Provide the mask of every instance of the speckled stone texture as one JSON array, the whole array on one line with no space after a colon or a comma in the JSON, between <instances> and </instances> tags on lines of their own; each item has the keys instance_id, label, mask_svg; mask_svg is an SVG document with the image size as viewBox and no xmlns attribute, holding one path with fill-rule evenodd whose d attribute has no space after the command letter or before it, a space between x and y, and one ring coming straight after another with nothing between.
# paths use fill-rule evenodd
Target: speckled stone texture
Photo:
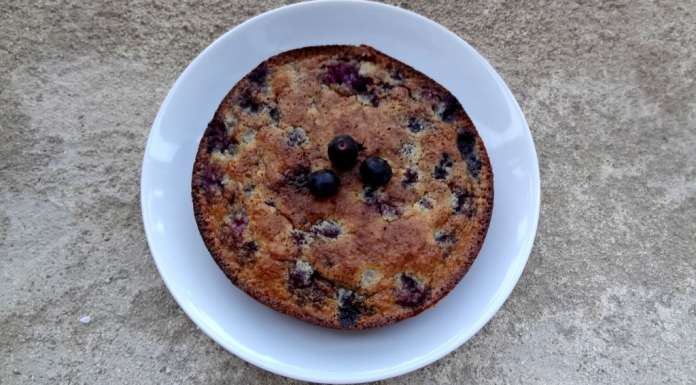
<instances>
[{"instance_id":1,"label":"speckled stone texture","mask_svg":"<svg viewBox=\"0 0 696 385\"><path fill-rule=\"evenodd\" d=\"M687 1L477 2L458 3L422 1L397 3L438 21L470 42L501 72L526 113L540 156L542 183L542 211L535 248L520 283L499 313L477 336L437 363L383 384L690 384L696 379L696 61L696 3ZM138 190L139 170L148 129L169 87L190 60L224 30L280 3L232 0L213 3L127 2L0 1L0 242L0 384L291 384L296 382L264 372L225 352L196 328L181 311L163 286L147 249L139 213Z\"/></svg>"}]
</instances>

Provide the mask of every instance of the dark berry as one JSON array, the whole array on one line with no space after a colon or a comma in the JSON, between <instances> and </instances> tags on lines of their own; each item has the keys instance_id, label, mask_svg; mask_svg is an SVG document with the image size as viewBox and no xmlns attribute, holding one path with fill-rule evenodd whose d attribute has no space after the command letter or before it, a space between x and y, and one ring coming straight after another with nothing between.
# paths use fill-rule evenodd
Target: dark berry
<instances>
[{"instance_id":1,"label":"dark berry","mask_svg":"<svg viewBox=\"0 0 696 385\"><path fill-rule=\"evenodd\" d=\"M297 260L294 266L289 270L288 277L288 282L291 288L305 288L310 286L312 282L312 278L314 274L314 270L311 265L307 262L303 260Z\"/></svg>"},{"instance_id":2,"label":"dark berry","mask_svg":"<svg viewBox=\"0 0 696 385\"><path fill-rule=\"evenodd\" d=\"M360 316L363 312L363 305L360 297L351 290L340 288L338 289L337 298L338 302L337 317L339 322L342 327L347 328L355 326Z\"/></svg>"},{"instance_id":3,"label":"dark berry","mask_svg":"<svg viewBox=\"0 0 696 385\"><path fill-rule=\"evenodd\" d=\"M309 244L311 240L311 235L308 233L304 231L297 229L293 229L290 233L291 238L293 242L296 246L301 247Z\"/></svg>"},{"instance_id":4,"label":"dark berry","mask_svg":"<svg viewBox=\"0 0 696 385\"><path fill-rule=\"evenodd\" d=\"M328 238L334 239L338 237L342 232L340 224L334 221L330 220L323 220L313 226L312 227L312 233Z\"/></svg>"},{"instance_id":5,"label":"dark berry","mask_svg":"<svg viewBox=\"0 0 696 385\"><path fill-rule=\"evenodd\" d=\"M297 167L284 173L284 179L285 183L296 188L298 190L303 190L308 187L309 177L310 171L308 167L302 166Z\"/></svg>"},{"instance_id":6,"label":"dark berry","mask_svg":"<svg viewBox=\"0 0 696 385\"><path fill-rule=\"evenodd\" d=\"M453 245L456 241L456 237L454 231L448 231L438 230L434 235L434 240L442 247L448 247Z\"/></svg>"},{"instance_id":7,"label":"dark berry","mask_svg":"<svg viewBox=\"0 0 696 385\"><path fill-rule=\"evenodd\" d=\"M423 304L427 299L430 293L430 288L419 282L408 274L402 274L400 278L400 288L398 288L396 296L396 303L405 307L417 307Z\"/></svg>"},{"instance_id":8,"label":"dark berry","mask_svg":"<svg viewBox=\"0 0 696 385\"><path fill-rule=\"evenodd\" d=\"M442 102L438 105L437 112L439 116L442 120L447 122L452 120L457 112L461 108L459 103L450 93L444 97Z\"/></svg>"},{"instance_id":9,"label":"dark berry","mask_svg":"<svg viewBox=\"0 0 696 385\"><path fill-rule=\"evenodd\" d=\"M258 250L258 244L254 241L249 241L244 243L243 243L239 250L238 254L238 258L242 263L246 263L250 262L254 259L255 255Z\"/></svg>"},{"instance_id":10,"label":"dark berry","mask_svg":"<svg viewBox=\"0 0 696 385\"><path fill-rule=\"evenodd\" d=\"M327 169L313 172L309 176L309 190L315 197L322 198L332 196L336 194L340 185L340 180L336 174L332 171Z\"/></svg>"},{"instance_id":11,"label":"dark berry","mask_svg":"<svg viewBox=\"0 0 696 385\"><path fill-rule=\"evenodd\" d=\"M280 119L280 112L278 108L277 107L273 107L268 110L268 112L270 117L274 122L278 123Z\"/></svg>"},{"instance_id":12,"label":"dark berry","mask_svg":"<svg viewBox=\"0 0 696 385\"><path fill-rule=\"evenodd\" d=\"M409 130L413 133L418 133L424 130L424 124L422 120L418 118L414 117L410 117L408 122L408 126Z\"/></svg>"},{"instance_id":13,"label":"dark berry","mask_svg":"<svg viewBox=\"0 0 696 385\"><path fill-rule=\"evenodd\" d=\"M248 223L248 218L245 212L240 210L235 212L232 216L229 223L229 228L233 237L237 239L241 239L243 233Z\"/></svg>"},{"instance_id":14,"label":"dark berry","mask_svg":"<svg viewBox=\"0 0 696 385\"><path fill-rule=\"evenodd\" d=\"M478 178L481 168L481 161L477 154L475 149L476 139L475 135L464 129L460 129L457 136L457 146L462 158L467 164L469 172L474 178Z\"/></svg>"},{"instance_id":15,"label":"dark berry","mask_svg":"<svg viewBox=\"0 0 696 385\"><path fill-rule=\"evenodd\" d=\"M453 189L453 212L456 214L462 214L468 217L472 217L474 215L476 207L474 198L471 193L466 190L459 188Z\"/></svg>"},{"instance_id":16,"label":"dark berry","mask_svg":"<svg viewBox=\"0 0 696 385\"><path fill-rule=\"evenodd\" d=\"M207 149L209 153L216 151L222 152L227 151L232 152L236 145L236 141L228 135L228 132L224 122L216 118L214 118L208 125L205 134L207 142Z\"/></svg>"},{"instance_id":17,"label":"dark berry","mask_svg":"<svg viewBox=\"0 0 696 385\"><path fill-rule=\"evenodd\" d=\"M375 107L379 106L380 97L373 92L364 92L359 95L359 96L363 102L372 106Z\"/></svg>"},{"instance_id":18,"label":"dark berry","mask_svg":"<svg viewBox=\"0 0 696 385\"><path fill-rule=\"evenodd\" d=\"M364 183L371 186L381 186L388 183L392 176L392 171L388 162L380 157L369 157L363 161L360 167L360 174Z\"/></svg>"},{"instance_id":19,"label":"dark berry","mask_svg":"<svg viewBox=\"0 0 696 385\"><path fill-rule=\"evenodd\" d=\"M440 160L438 164L434 167L432 175L434 179L446 179L453 164L453 160L449 153L443 153Z\"/></svg>"},{"instance_id":20,"label":"dark berry","mask_svg":"<svg viewBox=\"0 0 696 385\"><path fill-rule=\"evenodd\" d=\"M264 62L262 63L253 70L247 75L247 77L250 81L255 83L260 84L264 82L268 74L268 69Z\"/></svg>"},{"instance_id":21,"label":"dark berry","mask_svg":"<svg viewBox=\"0 0 696 385\"><path fill-rule=\"evenodd\" d=\"M404 76L402 72L398 69L395 69L390 72L390 74L391 78L395 80L400 81L404 79Z\"/></svg>"},{"instance_id":22,"label":"dark berry","mask_svg":"<svg viewBox=\"0 0 696 385\"><path fill-rule=\"evenodd\" d=\"M357 66L346 63L337 63L326 67L326 71L322 77L322 81L327 84L337 84L344 85L351 88L353 90L358 93L363 93L367 91L367 86L372 83L372 79L360 75Z\"/></svg>"},{"instance_id":23,"label":"dark berry","mask_svg":"<svg viewBox=\"0 0 696 385\"><path fill-rule=\"evenodd\" d=\"M424 197L422 197L418 202L419 205L425 209L432 209L433 207L432 203L428 198Z\"/></svg>"},{"instance_id":24,"label":"dark berry","mask_svg":"<svg viewBox=\"0 0 696 385\"><path fill-rule=\"evenodd\" d=\"M377 203L377 209L384 218L388 220L393 220L402 214L401 209L395 205L385 200L381 199Z\"/></svg>"},{"instance_id":25,"label":"dark berry","mask_svg":"<svg viewBox=\"0 0 696 385\"><path fill-rule=\"evenodd\" d=\"M358 153L361 147L350 135L341 135L335 137L329 144L328 151L328 155L334 167L342 170L346 170L354 166L357 160Z\"/></svg>"},{"instance_id":26,"label":"dark berry","mask_svg":"<svg viewBox=\"0 0 696 385\"><path fill-rule=\"evenodd\" d=\"M413 169L410 168L405 171L402 181L402 186L407 187L417 182L418 180L418 172Z\"/></svg>"},{"instance_id":27,"label":"dark berry","mask_svg":"<svg viewBox=\"0 0 696 385\"><path fill-rule=\"evenodd\" d=\"M287 138L287 142L288 146L295 147L301 146L307 143L309 139L308 138L303 128L299 127L292 127L288 132Z\"/></svg>"},{"instance_id":28,"label":"dark berry","mask_svg":"<svg viewBox=\"0 0 696 385\"><path fill-rule=\"evenodd\" d=\"M212 193L218 191L222 188L222 181L224 177L224 174L221 169L211 164L209 164L202 170L195 180L197 186L201 187L205 191L208 193Z\"/></svg>"},{"instance_id":29,"label":"dark berry","mask_svg":"<svg viewBox=\"0 0 696 385\"><path fill-rule=\"evenodd\" d=\"M259 111L261 105L248 91L243 93L239 96L238 103L241 108L249 111L255 113Z\"/></svg>"}]
</instances>

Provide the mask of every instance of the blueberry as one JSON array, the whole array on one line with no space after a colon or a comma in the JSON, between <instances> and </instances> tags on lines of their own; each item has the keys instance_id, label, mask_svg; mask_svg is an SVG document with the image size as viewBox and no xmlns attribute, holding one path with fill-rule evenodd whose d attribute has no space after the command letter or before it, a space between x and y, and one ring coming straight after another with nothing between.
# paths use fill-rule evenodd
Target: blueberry
<instances>
[{"instance_id":1,"label":"blueberry","mask_svg":"<svg viewBox=\"0 0 696 385\"><path fill-rule=\"evenodd\" d=\"M239 210L235 212L232 216L228 225L230 230L233 237L237 239L241 239L244 231L249 222L248 217L244 211Z\"/></svg>"},{"instance_id":2,"label":"blueberry","mask_svg":"<svg viewBox=\"0 0 696 385\"><path fill-rule=\"evenodd\" d=\"M347 328L355 326L360 316L363 312L363 305L360 297L354 292L348 289L339 288L337 294L338 305L337 314L338 321L342 327Z\"/></svg>"},{"instance_id":3,"label":"blueberry","mask_svg":"<svg viewBox=\"0 0 696 385\"><path fill-rule=\"evenodd\" d=\"M328 155L334 167L341 170L346 170L354 166L357 160L358 153L361 147L350 135L341 135L335 137L329 144L328 151Z\"/></svg>"},{"instance_id":4,"label":"blueberry","mask_svg":"<svg viewBox=\"0 0 696 385\"><path fill-rule=\"evenodd\" d=\"M440 160L438 164L434 167L432 175L434 179L439 179L441 180L446 179L453 164L453 160L449 153L443 153Z\"/></svg>"},{"instance_id":5,"label":"blueberry","mask_svg":"<svg viewBox=\"0 0 696 385\"><path fill-rule=\"evenodd\" d=\"M413 133L418 133L424 130L424 124L422 120L418 118L414 117L410 117L408 122L408 126L409 130Z\"/></svg>"},{"instance_id":6,"label":"blueberry","mask_svg":"<svg viewBox=\"0 0 696 385\"><path fill-rule=\"evenodd\" d=\"M308 184L310 192L315 196L319 198L323 198L335 195L338 191L340 184L340 180L336 174L333 171L324 169L324 170L315 171L309 175L309 180Z\"/></svg>"},{"instance_id":7,"label":"blueberry","mask_svg":"<svg viewBox=\"0 0 696 385\"><path fill-rule=\"evenodd\" d=\"M438 230L434 235L434 240L442 247L448 247L454 245L456 242L456 237L454 231L450 231Z\"/></svg>"},{"instance_id":8,"label":"blueberry","mask_svg":"<svg viewBox=\"0 0 696 385\"><path fill-rule=\"evenodd\" d=\"M363 93L367 91L367 86L372 83L372 79L360 75L357 66L347 63L337 63L326 67L326 71L322 77L322 81L327 84L339 84L347 86L351 88L358 93Z\"/></svg>"},{"instance_id":9,"label":"blueberry","mask_svg":"<svg viewBox=\"0 0 696 385\"><path fill-rule=\"evenodd\" d=\"M364 92L359 94L359 99L360 97L361 102L372 106L375 107L379 106L380 97L373 92Z\"/></svg>"},{"instance_id":10,"label":"blueberry","mask_svg":"<svg viewBox=\"0 0 696 385\"><path fill-rule=\"evenodd\" d=\"M310 234L304 231L298 229L294 229L290 231L290 236L293 242L296 246L301 247L309 244L311 240L310 235Z\"/></svg>"},{"instance_id":11,"label":"blueberry","mask_svg":"<svg viewBox=\"0 0 696 385\"><path fill-rule=\"evenodd\" d=\"M268 69L264 62L262 63L253 70L247 75L247 77L250 81L258 84L262 84L265 80L268 74Z\"/></svg>"},{"instance_id":12,"label":"blueberry","mask_svg":"<svg viewBox=\"0 0 696 385\"><path fill-rule=\"evenodd\" d=\"M303 260L298 259L293 267L289 270L288 277L288 284L293 288L304 288L309 287L312 283L312 279L314 274L314 270L311 265L307 262Z\"/></svg>"},{"instance_id":13,"label":"blueberry","mask_svg":"<svg viewBox=\"0 0 696 385\"><path fill-rule=\"evenodd\" d=\"M417 182L418 180L418 172L413 169L410 168L405 171L402 181L402 186L407 187Z\"/></svg>"},{"instance_id":14,"label":"blueberry","mask_svg":"<svg viewBox=\"0 0 696 385\"><path fill-rule=\"evenodd\" d=\"M239 96L238 103L241 108L249 111L255 113L259 111L261 105L248 91L243 93Z\"/></svg>"},{"instance_id":15,"label":"blueberry","mask_svg":"<svg viewBox=\"0 0 696 385\"><path fill-rule=\"evenodd\" d=\"M306 189L308 185L310 171L308 167L304 166L299 166L295 168L284 173L284 179L285 183L295 187L298 191Z\"/></svg>"},{"instance_id":16,"label":"blueberry","mask_svg":"<svg viewBox=\"0 0 696 385\"><path fill-rule=\"evenodd\" d=\"M431 201L426 197L421 197L418 203L422 208L427 209L433 209L433 205Z\"/></svg>"},{"instance_id":17,"label":"blueberry","mask_svg":"<svg viewBox=\"0 0 696 385\"><path fill-rule=\"evenodd\" d=\"M467 163L468 169L470 173L474 178L478 178L481 170L481 161L476 152L475 143L476 145L476 136L463 128L459 130L457 137L457 147L463 160Z\"/></svg>"},{"instance_id":18,"label":"blueberry","mask_svg":"<svg viewBox=\"0 0 696 385\"><path fill-rule=\"evenodd\" d=\"M455 188L453 191L453 212L456 214L461 214L465 215L469 218L473 216L476 210L474 198L470 192L466 190L459 188Z\"/></svg>"},{"instance_id":19,"label":"blueberry","mask_svg":"<svg viewBox=\"0 0 696 385\"><path fill-rule=\"evenodd\" d=\"M450 94L444 97L442 102L438 105L437 112L442 121L448 122L452 120L457 112L461 109L459 102Z\"/></svg>"},{"instance_id":20,"label":"blueberry","mask_svg":"<svg viewBox=\"0 0 696 385\"><path fill-rule=\"evenodd\" d=\"M258 244L254 241L249 241L244 243L243 243L239 249L238 254L238 258L242 263L246 263L250 262L254 259L255 255L258 250Z\"/></svg>"},{"instance_id":21,"label":"blueberry","mask_svg":"<svg viewBox=\"0 0 696 385\"><path fill-rule=\"evenodd\" d=\"M268 111L270 118L276 123L278 123L280 119L280 112L278 108L279 107L271 107Z\"/></svg>"},{"instance_id":22,"label":"blueberry","mask_svg":"<svg viewBox=\"0 0 696 385\"><path fill-rule=\"evenodd\" d=\"M299 127L292 127L288 132L287 138L287 142L288 146L295 147L301 146L309 141L309 140L303 128Z\"/></svg>"},{"instance_id":23,"label":"blueberry","mask_svg":"<svg viewBox=\"0 0 696 385\"><path fill-rule=\"evenodd\" d=\"M221 190L223 186L222 182L224 178L224 174L220 168L211 164L209 164L202 170L195 180L197 186L201 187L206 193L210 194Z\"/></svg>"},{"instance_id":24,"label":"blueberry","mask_svg":"<svg viewBox=\"0 0 696 385\"><path fill-rule=\"evenodd\" d=\"M368 158L363 161L360 167L360 174L364 183L371 186L381 186L388 183L392 176L392 171L388 162L382 158L373 156Z\"/></svg>"},{"instance_id":25,"label":"blueberry","mask_svg":"<svg viewBox=\"0 0 696 385\"><path fill-rule=\"evenodd\" d=\"M312 232L323 237L333 239L337 238L342 232L340 224L334 221L330 220L323 220L312 226Z\"/></svg>"},{"instance_id":26,"label":"blueberry","mask_svg":"<svg viewBox=\"0 0 696 385\"><path fill-rule=\"evenodd\" d=\"M403 213L400 208L386 200L382 199L377 202L377 209L382 216L387 220L390 221L395 219Z\"/></svg>"},{"instance_id":27,"label":"blueberry","mask_svg":"<svg viewBox=\"0 0 696 385\"><path fill-rule=\"evenodd\" d=\"M400 276L400 288L397 290L395 303L405 307L417 307L422 305L427 299L430 293L430 288L424 284L420 283L414 278L405 273Z\"/></svg>"},{"instance_id":28,"label":"blueberry","mask_svg":"<svg viewBox=\"0 0 696 385\"><path fill-rule=\"evenodd\" d=\"M208 124L205 134L207 142L207 149L209 153L216 151L222 152L227 151L232 152L236 145L237 144L235 140L229 136L226 126L222 120L215 118Z\"/></svg>"}]
</instances>

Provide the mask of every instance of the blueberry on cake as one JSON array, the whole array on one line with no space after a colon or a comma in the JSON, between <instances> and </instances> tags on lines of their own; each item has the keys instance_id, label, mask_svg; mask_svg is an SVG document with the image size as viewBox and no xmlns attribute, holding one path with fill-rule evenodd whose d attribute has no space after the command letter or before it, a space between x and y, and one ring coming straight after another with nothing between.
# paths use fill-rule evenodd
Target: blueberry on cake
<instances>
[{"instance_id":1,"label":"blueberry on cake","mask_svg":"<svg viewBox=\"0 0 696 385\"><path fill-rule=\"evenodd\" d=\"M420 72L368 46L320 46L287 51L264 61L238 82L220 104L201 139L193 169L192 194L195 217L202 237L213 258L233 283L254 298L276 310L324 327L361 329L386 325L415 315L434 305L458 283L478 255L489 225L493 201L493 175L484 144L459 102L443 87Z\"/></svg>"}]
</instances>

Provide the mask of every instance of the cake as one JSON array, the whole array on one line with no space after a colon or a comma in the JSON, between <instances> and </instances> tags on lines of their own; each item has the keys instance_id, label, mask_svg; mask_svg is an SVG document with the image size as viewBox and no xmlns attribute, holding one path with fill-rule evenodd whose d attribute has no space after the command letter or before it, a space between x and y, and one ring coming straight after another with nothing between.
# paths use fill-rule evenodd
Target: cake
<instances>
[{"instance_id":1,"label":"cake","mask_svg":"<svg viewBox=\"0 0 696 385\"><path fill-rule=\"evenodd\" d=\"M459 283L479 253L489 225L493 202L493 175L486 149L475 127L456 98L438 83L407 65L368 46L335 45L303 48L278 54L264 61L240 80L224 98L204 132L197 151L192 178L192 196L195 219L205 244L219 267L235 285L255 299L281 312L321 326L344 329L361 329L386 325L415 315L433 306ZM354 158L342 163L329 157L329 148L342 139L354 144Z\"/></svg>"}]
</instances>

